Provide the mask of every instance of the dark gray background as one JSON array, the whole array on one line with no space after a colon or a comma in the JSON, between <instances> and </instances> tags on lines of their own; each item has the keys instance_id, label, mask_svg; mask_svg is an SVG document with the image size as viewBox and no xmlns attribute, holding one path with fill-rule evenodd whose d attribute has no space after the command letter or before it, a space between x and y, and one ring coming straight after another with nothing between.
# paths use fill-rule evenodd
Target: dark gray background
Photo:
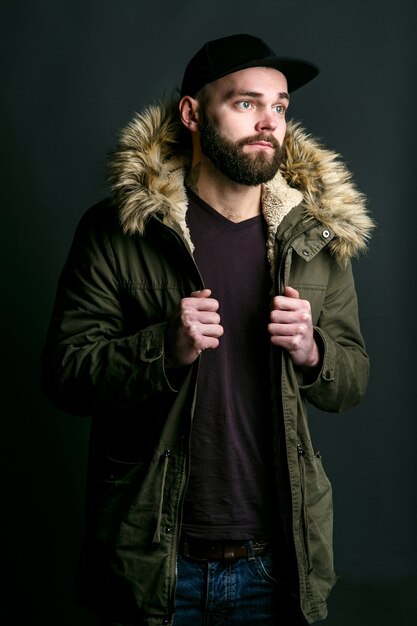
<instances>
[{"instance_id":1,"label":"dark gray background","mask_svg":"<svg viewBox=\"0 0 417 626\"><path fill-rule=\"evenodd\" d=\"M290 117L301 120L308 130L344 156L379 225L368 254L355 264L362 325L373 365L368 395L360 406L343 415L311 414L311 428L334 486L336 565L340 580L331 597L328 626L398 626L413 623L416 588L416 433L414 400L415 326L411 295L415 282L415 203L410 184L415 177L416 71L414 0L349 0L293 0L145 2L134 0L41 0L0 2L1 90L2 297L2 456L0 566L7 585L1 588L0 625L90 626L96 622L73 601L73 574L81 539L88 422L56 411L39 391L39 358L57 282L76 224L87 207L107 194L104 169L107 152L114 147L119 129L128 122L135 110L159 96L169 95L179 83L185 63L204 41L235 32L250 32L264 38L278 53L308 58L322 67L321 77L294 95Z\"/></svg>"}]
</instances>

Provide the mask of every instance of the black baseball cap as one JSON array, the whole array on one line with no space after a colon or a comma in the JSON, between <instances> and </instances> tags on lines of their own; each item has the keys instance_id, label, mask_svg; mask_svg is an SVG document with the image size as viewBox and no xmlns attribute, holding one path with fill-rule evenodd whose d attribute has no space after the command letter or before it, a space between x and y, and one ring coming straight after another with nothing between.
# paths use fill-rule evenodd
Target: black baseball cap
<instances>
[{"instance_id":1,"label":"black baseball cap","mask_svg":"<svg viewBox=\"0 0 417 626\"><path fill-rule=\"evenodd\" d=\"M320 70L313 64L304 60L277 56L269 46L259 38L248 34L236 34L207 42L192 58L185 69L181 89L181 97L186 95L194 97L203 86L220 78L237 71L253 67L268 67L276 69L283 73L287 80L289 92L293 92L317 76Z\"/></svg>"}]
</instances>

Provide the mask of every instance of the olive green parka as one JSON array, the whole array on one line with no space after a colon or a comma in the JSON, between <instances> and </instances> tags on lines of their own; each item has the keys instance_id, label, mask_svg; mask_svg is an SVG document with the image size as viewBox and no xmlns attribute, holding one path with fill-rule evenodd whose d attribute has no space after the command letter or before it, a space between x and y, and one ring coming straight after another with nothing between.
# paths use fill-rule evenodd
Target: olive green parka
<instances>
[{"instance_id":1,"label":"olive green parka","mask_svg":"<svg viewBox=\"0 0 417 626\"><path fill-rule=\"evenodd\" d=\"M81 220L61 276L43 355L43 388L57 406L75 415L92 416L87 495L86 533L78 574L81 601L98 614L149 626L172 623L182 504L188 476L188 455L199 360L168 379L164 369L164 334L166 322L182 298L203 287L185 220L187 202L184 180L191 158L189 139L180 124L175 103L153 105L136 117L124 131L110 164L113 197L90 209ZM279 513L277 529L285 528L296 556L301 607L309 623L326 617L326 599L334 583L332 543L332 510L331 487L309 436L306 402L326 411L340 412L359 402L365 392L368 375L368 359L361 335L350 259L364 249L373 224L365 210L364 201L337 155L321 147L298 126L290 123L286 134L284 162L276 177L262 188L262 209L268 228L267 251L275 296L289 284L311 303L315 331L323 354L323 364L315 380L305 381L284 350L271 348L272 403L274 411L274 436L275 476L271 499Z\"/></svg>"}]
</instances>

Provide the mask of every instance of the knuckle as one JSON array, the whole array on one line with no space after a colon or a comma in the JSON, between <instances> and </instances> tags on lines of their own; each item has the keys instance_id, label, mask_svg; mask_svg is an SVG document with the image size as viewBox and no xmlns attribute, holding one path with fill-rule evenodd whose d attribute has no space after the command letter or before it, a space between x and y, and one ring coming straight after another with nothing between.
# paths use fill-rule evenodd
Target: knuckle
<instances>
[{"instance_id":1,"label":"knuckle","mask_svg":"<svg viewBox=\"0 0 417 626\"><path fill-rule=\"evenodd\" d=\"M183 311L180 317L182 324L186 327L190 326L191 325L191 321L189 312L187 311Z\"/></svg>"},{"instance_id":2,"label":"knuckle","mask_svg":"<svg viewBox=\"0 0 417 626\"><path fill-rule=\"evenodd\" d=\"M300 337L296 335L295 335L291 338L290 343L290 350L296 350L299 348L300 342Z\"/></svg>"}]
</instances>

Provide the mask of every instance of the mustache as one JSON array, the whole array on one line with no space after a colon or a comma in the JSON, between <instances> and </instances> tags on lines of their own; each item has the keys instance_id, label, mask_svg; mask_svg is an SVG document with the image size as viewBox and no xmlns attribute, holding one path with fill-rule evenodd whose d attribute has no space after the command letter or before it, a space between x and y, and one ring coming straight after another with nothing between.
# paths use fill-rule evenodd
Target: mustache
<instances>
[{"instance_id":1,"label":"mustache","mask_svg":"<svg viewBox=\"0 0 417 626\"><path fill-rule=\"evenodd\" d=\"M263 141L271 144L274 149L280 150L281 146L277 139L273 135L257 134L252 136L244 138L238 141L237 144L239 147L259 141Z\"/></svg>"}]
</instances>

